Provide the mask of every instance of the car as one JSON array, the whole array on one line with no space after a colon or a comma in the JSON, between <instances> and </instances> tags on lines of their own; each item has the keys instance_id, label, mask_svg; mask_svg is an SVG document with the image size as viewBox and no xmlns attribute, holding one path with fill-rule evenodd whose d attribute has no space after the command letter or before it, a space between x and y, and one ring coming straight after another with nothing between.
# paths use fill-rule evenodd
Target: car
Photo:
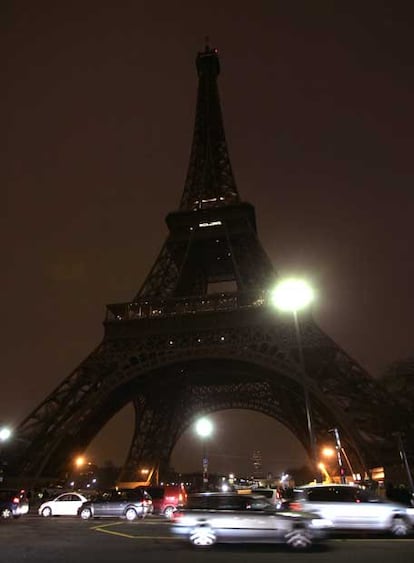
<instances>
[{"instance_id":1,"label":"car","mask_svg":"<svg viewBox=\"0 0 414 563\"><path fill-rule=\"evenodd\" d=\"M270 500L275 507L280 508L282 507L282 496L279 490L274 488L270 488L258 487L252 490L255 494L264 496Z\"/></svg>"},{"instance_id":2,"label":"car","mask_svg":"<svg viewBox=\"0 0 414 563\"><path fill-rule=\"evenodd\" d=\"M165 485L163 486L142 486L138 488L146 491L151 496L153 508L153 513L165 516L165 517L170 518L178 506L184 504L187 497L186 491L184 485Z\"/></svg>"},{"instance_id":3,"label":"car","mask_svg":"<svg viewBox=\"0 0 414 563\"><path fill-rule=\"evenodd\" d=\"M41 504L38 510L38 514L44 517L68 515L77 517L78 511L82 504L88 500L85 496L77 492L66 492L61 494L60 494L53 499L47 501Z\"/></svg>"},{"instance_id":4,"label":"car","mask_svg":"<svg viewBox=\"0 0 414 563\"><path fill-rule=\"evenodd\" d=\"M136 489L113 489L108 491L103 492L94 499L89 500L83 504L78 510L78 515L85 520L96 517L120 517L132 521L139 517L143 518L148 514L152 512L152 500L149 494L144 491Z\"/></svg>"},{"instance_id":5,"label":"car","mask_svg":"<svg viewBox=\"0 0 414 563\"><path fill-rule=\"evenodd\" d=\"M0 517L3 519L17 518L29 512L29 501L24 489L0 489Z\"/></svg>"},{"instance_id":6,"label":"car","mask_svg":"<svg viewBox=\"0 0 414 563\"><path fill-rule=\"evenodd\" d=\"M370 490L360 485L344 484L321 484L304 485L295 489L293 499L289 506L293 510L304 510L312 512L332 521L334 530L343 531L386 532L398 537L407 536L413 529L413 524L410 519L409 508L401 504L389 501L373 494Z\"/></svg>"},{"instance_id":7,"label":"car","mask_svg":"<svg viewBox=\"0 0 414 563\"><path fill-rule=\"evenodd\" d=\"M236 492L224 493L193 493L188 496L186 504L175 511L172 516L171 533L187 540L195 547L209 547L217 543L239 543L244 542L255 543L283 543L295 550L306 550L327 538L332 525L330 521L317 516L298 512L278 510L271 501L260 495L252 494L240 494Z\"/></svg>"}]
</instances>

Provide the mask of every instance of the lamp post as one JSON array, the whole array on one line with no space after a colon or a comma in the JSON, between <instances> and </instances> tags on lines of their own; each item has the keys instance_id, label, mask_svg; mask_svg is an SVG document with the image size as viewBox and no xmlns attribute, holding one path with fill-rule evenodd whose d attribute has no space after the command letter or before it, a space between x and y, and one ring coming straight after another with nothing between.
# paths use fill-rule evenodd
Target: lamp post
<instances>
[{"instance_id":1,"label":"lamp post","mask_svg":"<svg viewBox=\"0 0 414 563\"><path fill-rule=\"evenodd\" d=\"M334 434L335 440L335 445L336 451L341 483L345 484L346 482L345 470L342 458L342 451L343 451L340 439L339 431L336 427L330 430L329 431L329 432Z\"/></svg>"},{"instance_id":2,"label":"lamp post","mask_svg":"<svg viewBox=\"0 0 414 563\"><path fill-rule=\"evenodd\" d=\"M213 429L213 426L210 420L206 418L202 418L197 421L195 428L198 435L202 440L203 447L202 468L202 489L207 491L208 485L208 466L207 445L206 441L212 433Z\"/></svg>"},{"instance_id":3,"label":"lamp post","mask_svg":"<svg viewBox=\"0 0 414 563\"><path fill-rule=\"evenodd\" d=\"M3 452L1 446L2 444L6 442L10 439L12 435L12 432L9 427L3 426L1 427L0 428L0 483L2 483L4 479L4 468L6 464L5 460L3 460Z\"/></svg>"},{"instance_id":4,"label":"lamp post","mask_svg":"<svg viewBox=\"0 0 414 563\"><path fill-rule=\"evenodd\" d=\"M293 315L302 379L309 441L310 448L313 466L319 477L319 472L316 448L316 444L308 386L306 380L306 370L303 352L301 334L298 319L298 311L308 306L313 300L314 296L312 288L305 281L298 279L291 278L280 282L271 293L271 301L280 311L290 311Z\"/></svg>"},{"instance_id":5,"label":"lamp post","mask_svg":"<svg viewBox=\"0 0 414 563\"><path fill-rule=\"evenodd\" d=\"M402 436L400 432L397 434L399 451L401 459L402 462L406 471L409 485L410 489L411 498L413 498L414 492L414 484L413 479L410 468L408 462L405 450Z\"/></svg>"}]
</instances>

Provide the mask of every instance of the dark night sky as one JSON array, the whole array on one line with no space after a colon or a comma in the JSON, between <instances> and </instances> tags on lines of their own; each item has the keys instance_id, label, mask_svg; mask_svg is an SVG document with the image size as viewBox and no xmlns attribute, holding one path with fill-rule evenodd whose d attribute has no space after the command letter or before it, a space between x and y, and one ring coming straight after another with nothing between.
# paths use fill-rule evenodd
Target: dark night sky
<instances>
[{"instance_id":1,"label":"dark night sky","mask_svg":"<svg viewBox=\"0 0 414 563\"><path fill-rule=\"evenodd\" d=\"M280 274L301 274L312 280L318 292L313 314L320 327L375 377L393 361L413 355L414 267L412 256L414 199L413 189L414 71L412 37L413 19L409 2L282 1L232 2L162 1L72 2L3 0L1 7L1 51L3 83L0 110L2 136L1 165L3 202L0 227L2 316L0 421L18 425L102 340L105 303L129 301L137 293L167 234L164 217L178 206L184 183L192 137L197 81L194 60L207 34L220 52L222 71L219 82L228 145L240 196L256 206L260 239ZM275 472L303 460L303 450L289 432L258 413L215 413L216 435L210 446L212 470L246 471L252 449L262 448L265 468ZM110 458L121 464L131 437L132 408L125 408L87 452L98 462ZM199 468L200 443L188 432L177 445L172 461L179 471Z\"/></svg>"}]
</instances>

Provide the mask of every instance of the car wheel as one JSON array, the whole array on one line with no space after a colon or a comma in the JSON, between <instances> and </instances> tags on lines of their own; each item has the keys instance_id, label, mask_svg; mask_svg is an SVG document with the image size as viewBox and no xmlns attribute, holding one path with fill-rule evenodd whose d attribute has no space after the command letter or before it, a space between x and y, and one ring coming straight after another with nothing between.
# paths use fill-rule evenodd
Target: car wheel
<instances>
[{"instance_id":1,"label":"car wheel","mask_svg":"<svg viewBox=\"0 0 414 563\"><path fill-rule=\"evenodd\" d=\"M136 519L138 515L137 514L136 510L132 508L128 508L125 513L125 516L128 521L132 521Z\"/></svg>"},{"instance_id":2,"label":"car wheel","mask_svg":"<svg viewBox=\"0 0 414 563\"><path fill-rule=\"evenodd\" d=\"M295 526L286 536L286 542L288 546L292 549L297 550L306 550L312 548L312 539L308 531L302 526Z\"/></svg>"},{"instance_id":3,"label":"car wheel","mask_svg":"<svg viewBox=\"0 0 414 563\"><path fill-rule=\"evenodd\" d=\"M50 517L52 515L52 511L50 507L46 507L42 510L41 515L44 517Z\"/></svg>"},{"instance_id":4,"label":"car wheel","mask_svg":"<svg viewBox=\"0 0 414 563\"><path fill-rule=\"evenodd\" d=\"M83 508L80 513L80 517L85 520L87 520L91 518L92 516L92 512L90 508Z\"/></svg>"},{"instance_id":5,"label":"car wheel","mask_svg":"<svg viewBox=\"0 0 414 563\"><path fill-rule=\"evenodd\" d=\"M2 519L9 519L13 516L12 511L8 508L4 508L1 510L1 514L0 514Z\"/></svg>"},{"instance_id":6,"label":"car wheel","mask_svg":"<svg viewBox=\"0 0 414 563\"><path fill-rule=\"evenodd\" d=\"M215 544L217 540L215 532L208 526L204 526L200 525L193 529L190 535L190 541L193 546L198 547L209 547Z\"/></svg>"},{"instance_id":7,"label":"car wheel","mask_svg":"<svg viewBox=\"0 0 414 563\"><path fill-rule=\"evenodd\" d=\"M173 506L169 506L165 508L164 512L164 516L168 518L172 518L173 514L174 514L175 510Z\"/></svg>"},{"instance_id":8,"label":"car wheel","mask_svg":"<svg viewBox=\"0 0 414 563\"><path fill-rule=\"evenodd\" d=\"M403 537L408 535L410 531L410 526L406 519L402 516L397 516L393 518L390 529L391 534L396 537Z\"/></svg>"}]
</instances>

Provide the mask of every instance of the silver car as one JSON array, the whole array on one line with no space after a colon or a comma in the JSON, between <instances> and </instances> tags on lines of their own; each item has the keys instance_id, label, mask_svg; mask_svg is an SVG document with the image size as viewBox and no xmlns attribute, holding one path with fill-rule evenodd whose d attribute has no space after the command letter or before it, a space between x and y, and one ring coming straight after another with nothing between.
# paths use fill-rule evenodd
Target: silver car
<instances>
[{"instance_id":1,"label":"silver car","mask_svg":"<svg viewBox=\"0 0 414 563\"><path fill-rule=\"evenodd\" d=\"M134 520L139 517L143 518L152 511L152 498L144 491L136 489L113 489L111 490L102 492L99 496L92 500L89 500L83 503L78 510L79 516L85 520L96 517L117 517L124 518L130 521Z\"/></svg>"},{"instance_id":2,"label":"silver car","mask_svg":"<svg viewBox=\"0 0 414 563\"><path fill-rule=\"evenodd\" d=\"M324 518L331 520L335 530L341 531L388 532L394 536L401 537L408 535L413 529L410 513L411 509L403 505L378 497L362 486L346 484L312 484L295 489L293 501L290 505L291 509L310 511Z\"/></svg>"},{"instance_id":3,"label":"silver car","mask_svg":"<svg viewBox=\"0 0 414 563\"><path fill-rule=\"evenodd\" d=\"M187 540L197 547L206 547L211 546L217 542L236 542L283 543L296 550L303 550L311 548L313 544L319 542L325 538L332 525L330 521L319 517L298 512L277 510L269 500L262 496L254 494L220 493L199 493L188 497L186 505L178 510L173 514L171 530L174 534Z\"/></svg>"}]
</instances>

